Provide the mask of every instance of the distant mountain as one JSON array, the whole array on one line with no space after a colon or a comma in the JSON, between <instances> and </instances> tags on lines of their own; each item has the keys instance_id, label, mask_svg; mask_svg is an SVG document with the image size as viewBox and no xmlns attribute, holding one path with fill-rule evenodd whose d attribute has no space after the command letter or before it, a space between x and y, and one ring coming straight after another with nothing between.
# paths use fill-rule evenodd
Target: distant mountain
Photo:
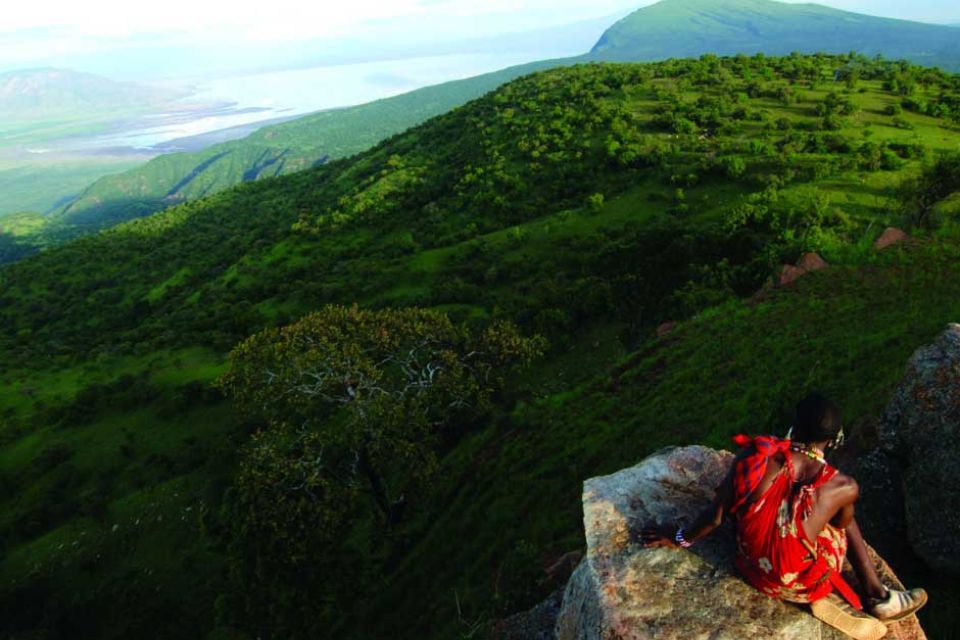
<instances>
[{"instance_id":1,"label":"distant mountain","mask_svg":"<svg viewBox=\"0 0 960 640\"><path fill-rule=\"evenodd\" d=\"M90 149L83 143L105 134L117 132L141 122L156 126L157 120L144 120L146 115L198 107L177 101L189 94L184 89L154 87L128 82L120 82L96 75L58 68L41 68L0 72L0 217L20 211L48 212L69 201L98 178L136 167L153 155L132 150L115 153L113 149Z\"/></svg>"},{"instance_id":2,"label":"distant mountain","mask_svg":"<svg viewBox=\"0 0 960 640\"><path fill-rule=\"evenodd\" d=\"M788 4L771 0L664 0L633 13L614 24L601 38L590 53L591 59L628 61L697 56L707 52L722 55L764 53L774 55L788 54L794 51L840 53L855 51L869 55L880 54L888 58L903 58L926 66L939 66L948 70L960 70L960 40L952 27L863 15L814 4Z\"/></svg>"},{"instance_id":3,"label":"distant mountain","mask_svg":"<svg viewBox=\"0 0 960 640\"><path fill-rule=\"evenodd\" d=\"M389 137L481 96L510 80L535 71L572 63L577 59L567 59L530 63L462 80L453 81L353 107L322 112L261 129L244 139L218 144L199 152L170 154L156 158L135 169L100 179L52 216L54 223L77 225L76 232L109 226L117 222L148 214L171 205L213 193L242 182L299 171L324 162L358 153Z\"/></svg>"},{"instance_id":4,"label":"distant mountain","mask_svg":"<svg viewBox=\"0 0 960 640\"><path fill-rule=\"evenodd\" d=\"M157 211L170 205L210 194L238 183L298 171L326 161L355 154L387 138L475 98L518 76L552 67L592 61L639 61L715 54L755 53L784 54L796 51L845 53L852 50L960 70L960 43L955 28L861 15L812 4L786 4L769 0L666 0L633 13L608 29L588 54L580 57L537 62L471 78L438 85L356 107L320 113L263 129L244 139L214 146L201 152L163 156L133 170L100 179L53 215L57 223L73 227L71 233L83 233Z\"/></svg>"},{"instance_id":5,"label":"distant mountain","mask_svg":"<svg viewBox=\"0 0 960 640\"><path fill-rule=\"evenodd\" d=\"M113 111L134 106L151 104L171 97L172 92L132 83L114 81L100 76L63 69L44 68L12 71L0 74L0 113L5 117L25 118L32 119L60 113L75 115L88 111L103 109Z\"/></svg>"}]
</instances>

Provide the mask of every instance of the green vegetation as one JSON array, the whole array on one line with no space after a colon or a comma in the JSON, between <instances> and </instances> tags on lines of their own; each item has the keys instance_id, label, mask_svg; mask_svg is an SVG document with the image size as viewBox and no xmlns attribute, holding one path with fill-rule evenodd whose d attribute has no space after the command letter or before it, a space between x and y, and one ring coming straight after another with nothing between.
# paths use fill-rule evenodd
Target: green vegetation
<instances>
[{"instance_id":1,"label":"green vegetation","mask_svg":"<svg viewBox=\"0 0 960 640\"><path fill-rule=\"evenodd\" d=\"M269 429L255 435L238 475L235 513L227 523L234 543L234 592L241 595L243 627L256 628L268 619L275 628L292 627L315 637L337 620L347 598L342 586L352 582L355 594L370 568L348 554L330 553L341 548L344 530L366 529L366 547L374 547L403 524L408 507L415 508L435 481L439 454L453 447L471 427L488 418L493 393L503 390L507 370L542 353L543 341L523 338L511 323L497 322L475 338L439 311L413 309L364 311L354 307L327 307L281 330L268 330L245 341L231 353L231 369L220 382L244 410L269 421ZM302 611L313 610L305 623Z\"/></svg>"},{"instance_id":2,"label":"green vegetation","mask_svg":"<svg viewBox=\"0 0 960 640\"><path fill-rule=\"evenodd\" d=\"M74 234L87 233L160 210L174 204L212 194L242 182L296 172L362 151L389 137L483 95L503 83L527 73L566 63L562 61L545 61L510 68L476 77L446 83L358 106L322 112L264 128L241 140L218 144L200 152L171 154L159 157L137 168L98 180L59 210L55 216L56 222L71 227Z\"/></svg>"},{"instance_id":3,"label":"green vegetation","mask_svg":"<svg viewBox=\"0 0 960 640\"><path fill-rule=\"evenodd\" d=\"M781 430L788 406L812 384L835 396L864 440L912 351L960 315L960 222L954 174L960 143L956 105L960 79L938 71L856 55L678 59L657 64L582 64L529 75L354 156L292 175L252 182L51 249L0 270L0 618L12 637L124 638L129 637L287 638L326 637L458 638L545 595L540 579L548 561L583 544L579 495L583 479L625 466L665 444L695 441L724 446L731 432ZM465 369L425 405L403 401L374 406L372 428L387 428L385 450L402 453L381 470L388 509L380 508L371 476L351 486L339 472L362 433L363 403L341 410L267 394L266 373L324 363L349 372L357 353L373 354L360 368L395 384L407 371L382 362L417 335L441 336L448 365L463 362L490 330L507 346L548 340L550 349L524 369L495 368L502 380L471 400L467 417L437 400L452 389L476 389ZM778 266L813 249L833 265L758 303L745 301ZM932 637L948 637L956 625L956 588L938 590L923 619ZM271 502L297 475L339 495L333 510L309 499ZM871 251L872 239L891 223L924 238L914 250ZM405 417L425 407L444 430L421 440ZM332 475L310 475L321 444ZM652 336L664 320L682 321L665 341ZM900 198L904 183L919 185L930 197ZM249 518L253 504L276 506L260 521ZM402 513L390 512L398 491L410 492ZM251 599L250 583L258 578L270 585Z\"/></svg>"},{"instance_id":4,"label":"green vegetation","mask_svg":"<svg viewBox=\"0 0 960 640\"><path fill-rule=\"evenodd\" d=\"M715 54L777 54L856 51L960 70L960 46L953 28L855 14L813 5L795 5L763 0L666 0L635 12L608 29L591 52L580 57L527 64L468 79L446 83L356 107L320 113L263 129L244 139L216 145L201 152L162 156L132 170L100 179L58 210L50 233L60 239L88 233L189 200L206 196L246 181L292 173L365 150L387 138L478 97L509 80L534 71L589 61L647 61ZM835 118L826 118L824 126L833 126ZM901 118L897 127L909 122Z\"/></svg>"},{"instance_id":5,"label":"green vegetation","mask_svg":"<svg viewBox=\"0 0 960 640\"><path fill-rule=\"evenodd\" d=\"M698 56L705 52L724 55L764 53L770 55L785 55L795 51L805 53L842 53L854 50L870 56L877 54L956 71L960 69L960 44L952 27L885 18L848 12L816 4L791 4L769 0L664 0L651 6L640 9L616 23L603 35L591 52L590 58L610 61L653 60L669 57Z\"/></svg>"},{"instance_id":6,"label":"green vegetation","mask_svg":"<svg viewBox=\"0 0 960 640\"><path fill-rule=\"evenodd\" d=\"M949 219L956 213L957 207L956 193L960 192L960 156L951 156L938 159L917 176L903 182L900 188L900 199L912 222L917 226L936 227L943 223L944 218Z\"/></svg>"},{"instance_id":7,"label":"green vegetation","mask_svg":"<svg viewBox=\"0 0 960 640\"><path fill-rule=\"evenodd\" d=\"M61 207L65 201L74 197L96 180L108 174L128 170L142 163L142 160L108 157L104 158L86 158L80 163L74 159L23 164L15 161L0 164L0 193L4 193L4 200L0 207L0 224L7 224L6 218L21 211L46 213Z\"/></svg>"}]
</instances>

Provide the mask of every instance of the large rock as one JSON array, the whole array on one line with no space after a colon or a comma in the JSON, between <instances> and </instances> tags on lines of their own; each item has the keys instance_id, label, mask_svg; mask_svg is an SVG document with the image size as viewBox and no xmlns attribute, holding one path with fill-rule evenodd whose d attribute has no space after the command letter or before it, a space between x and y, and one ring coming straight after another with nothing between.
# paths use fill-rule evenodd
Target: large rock
<instances>
[{"instance_id":1,"label":"large rock","mask_svg":"<svg viewBox=\"0 0 960 640\"><path fill-rule=\"evenodd\" d=\"M543 601L528 611L518 613L494 623L490 634L491 640L555 640L555 625L562 602L564 590L560 588Z\"/></svg>"},{"instance_id":2,"label":"large rock","mask_svg":"<svg viewBox=\"0 0 960 640\"><path fill-rule=\"evenodd\" d=\"M902 477L905 514L909 542L915 552L934 568L960 575L960 432L960 325L951 323L933 344L918 349L909 360L905 376L885 410L879 429L881 444L899 467Z\"/></svg>"},{"instance_id":3,"label":"large rock","mask_svg":"<svg viewBox=\"0 0 960 640\"><path fill-rule=\"evenodd\" d=\"M916 558L904 543L907 538L907 532L902 485L899 468L890 455L881 449L873 449L868 451L851 451L839 465L840 470L856 479L860 489L859 498L856 505L856 518L865 537L878 552L892 562L916 562ZM846 451L841 450L837 456L837 462Z\"/></svg>"},{"instance_id":4,"label":"large rock","mask_svg":"<svg viewBox=\"0 0 960 640\"><path fill-rule=\"evenodd\" d=\"M890 246L910 241L910 236L900 229L888 226L874 242L873 247L877 251L882 250Z\"/></svg>"},{"instance_id":5,"label":"large rock","mask_svg":"<svg viewBox=\"0 0 960 640\"><path fill-rule=\"evenodd\" d=\"M656 333L657 337L661 339L664 338L674 330L676 326L676 321L669 321L660 324L656 329Z\"/></svg>"},{"instance_id":6,"label":"large rock","mask_svg":"<svg viewBox=\"0 0 960 640\"><path fill-rule=\"evenodd\" d=\"M818 253L808 252L801 255L801 256L796 263L796 267L807 272L817 271L828 267L829 265Z\"/></svg>"},{"instance_id":7,"label":"large rock","mask_svg":"<svg viewBox=\"0 0 960 640\"><path fill-rule=\"evenodd\" d=\"M800 277L807 273L805 269L795 265L783 264L781 269L773 285L782 287L789 285Z\"/></svg>"},{"instance_id":8,"label":"large rock","mask_svg":"<svg viewBox=\"0 0 960 640\"><path fill-rule=\"evenodd\" d=\"M567 586L557 620L556 633L559 640L741 640L745 638L845 640L846 636L814 619L805 608L768 598L744 582L734 571L732 531L727 524L688 550L646 549L631 541L630 532L652 522L690 521L709 500L728 469L733 455L698 446L664 449L635 466L609 476L593 478L585 482L583 500L587 552ZM926 638L914 616L891 627L888 639L919 640ZM883 561L874 557L889 583L900 586Z\"/></svg>"},{"instance_id":9,"label":"large rock","mask_svg":"<svg viewBox=\"0 0 960 640\"><path fill-rule=\"evenodd\" d=\"M783 264L778 272L769 278L760 289L751 296L751 300L756 302L765 299L771 290L789 285L805 274L827 268L829 264L818 254L811 252L807 252L800 257L795 265Z\"/></svg>"}]
</instances>

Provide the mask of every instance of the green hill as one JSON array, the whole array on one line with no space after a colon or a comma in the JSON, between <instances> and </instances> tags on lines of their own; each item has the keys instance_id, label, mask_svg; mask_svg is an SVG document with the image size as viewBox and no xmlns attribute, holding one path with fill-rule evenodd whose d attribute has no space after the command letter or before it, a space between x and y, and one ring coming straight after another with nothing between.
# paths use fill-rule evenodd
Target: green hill
<instances>
[{"instance_id":1,"label":"green hill","mask_svg":"<svg viewBox=\"0 0 960 640\"><path fill-rule=\"evenodd\" d=\"M815 5L795 5L765 0L667 0L635 12L609 29L590 53L581 58L538 62L418 90L404 95L346 109L321 113L263 129L245 139L213 146L203 152L166 155L129 171L100 179L54 215L52 221L60 236L86 233L184 201L208 195L241 182L298 171L332 159L350 156L388 137L475 98L509 80L532 71L590 60L625 61L659 60L708 54L818 52L880 54L947 69L960 69L960 46L951 28L854 14Z\"/></svg>"},{"instance_id":2,"label":"green hill","mask_svg":"<svg viewBox=\"0 0 960 640\"><path fill-rule=\"evenodd\" d=\"M840 53L855 51L868 55L880 54L886 57L907 59L918 64L960 71L960 43L951 27L877 17L843 11L816 4L791 4L768 0L664 0L630 14L608 29L591 51L590 58L608 60L648 60L699 55L706 52L722 55L765 53L771 55L784 55L794 51Z\"/></svg>"},{"instance_id":3,"label":"green hill","mask_svg":"<svg viewBox=\"0 0 960 640\"><path fill-rule=\"evenodd\" d=\"M950 194L960 188L957 75L864 57L794 55L571 66L526 76L351 157L291 175L252 182L56 247L0 270L0 635L18 638L455 638L478 633L499 616L527 607L544 594L543 566L582 543L579 495L582 479L621 467L665 444L696 441L719 445L730 433L781 428L785 408L810 384L842 399L848 425L865 424L879 412L909 353L958 317L960 226ZM549 354L513 378L482 419L450 429L435 446L440 468L410 497L403 519L388 528L362 498L348 503L341 535L323 540L311 523L328 517L304 491L303 509L267 536L240 506L238 477L253 478L267 502L307 485L271 476L278 459L309 475L327 458L303 458L300 436L264 447L261 419L241 417L211 382L226 369L228 351L251 333L290 322L328 303L383 309L417 306L440 311L476 330L503 319L550 340ZM812 249L833 265L758 303L745 301L780 264ZM956 589L937 588L923 619L933 637L946 637L956 625ZM914 251L871 251L872 240L892 223L924 239ZM653 329L664 320L682 321L668 340L657 341ZM898 188L912 179L922 200L900 199Z\"/></svg>"},{"instance_id":4,"label":"green hill","mask_svg":"<svg viewBox=\"0 0 960 640\"><path fill-rule=\"evenodd\" d=\"M53 222L81 227L75 232L84 233L147 214L177 203L211 194L242 182L300 171L333 159L349 156L368 148L386 138L480 96L509 80L540 69L566 63L562 61L545 61L511 68L467 79L454 81L353 107L321 112L289 122L263 128L241 140L217 144L201 152L169 154L159 157L136 169L100 179L53 215Z\"/></svg>"}]
</instances>

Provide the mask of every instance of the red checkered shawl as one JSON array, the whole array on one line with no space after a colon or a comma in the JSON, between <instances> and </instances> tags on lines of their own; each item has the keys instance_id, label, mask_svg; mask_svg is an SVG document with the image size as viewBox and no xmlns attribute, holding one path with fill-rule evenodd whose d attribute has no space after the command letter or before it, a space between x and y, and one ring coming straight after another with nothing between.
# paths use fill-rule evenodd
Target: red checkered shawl
<instances>
[{"instance_id":1,"label":"red checkered shawl","mask_svg":"<svg viewBox=\"0 0 960 640\"><path fill-rule=\"evenodd\" d=\"M750 437L738 434L733 441L742 448L754 447L737 460L733 472L733 497L730 511L736 523L738 547L736 565L749 583L770 596L796 602L812 602L826 596L835 589L856 608L862 608L859 598L840 575L846 548L845 532L829 525L813 542L808 540L802 526L803 520L811 508L815 489L836 475L838 470L827 464L811 484L798 487L794 483L794 470L789 452L791 441L770 436ZM742 509L764 478L769 458L779 453L785 453L786 465L762 496L756 496L746 509Z\"/></svg>"}]
</instances>

